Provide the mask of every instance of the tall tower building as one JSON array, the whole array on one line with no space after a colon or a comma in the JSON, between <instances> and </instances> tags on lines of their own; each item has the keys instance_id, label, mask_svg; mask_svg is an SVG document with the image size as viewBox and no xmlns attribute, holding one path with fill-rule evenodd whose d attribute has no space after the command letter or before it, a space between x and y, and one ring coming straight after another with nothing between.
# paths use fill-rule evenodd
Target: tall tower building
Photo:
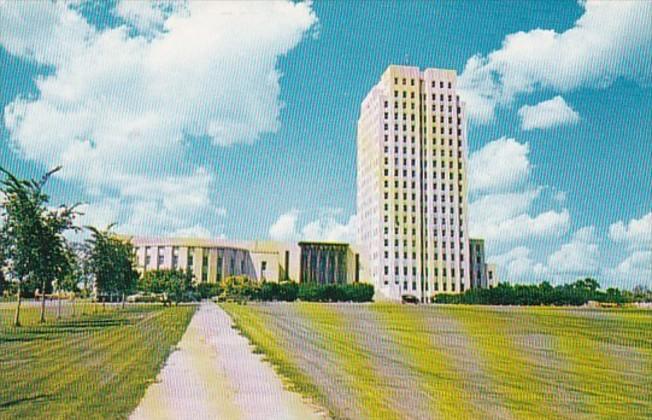
<instances>
[{"instance_id":1,"label":"tall tower building","mask_svg":"<svg viewBox=\"0 0 652 420\"><path fill-rule=\"evenodd\" d=\"M425 301L438 293L459 293L469 288L469 262L467 184L467 135L465 108L456 91L456 72L451 70L429 69L422 71L415 67L390 65L362 102L357 135L357 193L358 239L361 261L379 293L388 299L400 299L402 295L411 294Z\"/></svg>"}]
</instances>

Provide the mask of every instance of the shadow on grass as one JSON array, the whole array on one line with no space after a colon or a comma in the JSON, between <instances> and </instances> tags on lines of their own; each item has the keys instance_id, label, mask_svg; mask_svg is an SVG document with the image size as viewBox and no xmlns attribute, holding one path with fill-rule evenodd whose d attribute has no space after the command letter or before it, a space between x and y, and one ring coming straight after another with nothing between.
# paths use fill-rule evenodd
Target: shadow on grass
<instances>
[{"instance_id":1,"label":"shadow on grass","mask_svg":"<svg viewBox=\"0 0 652 420\"><path fill-rule=\"evenodd\" d=\"M122 318L118 319L83 319L72 321L63 321L49 324L17 328L11 327L4 330L0 329L0 343L5 342L28 342L38 340L46 341L59 339L68 335L100 331L108 328L125 326L135 324L135 320Z\"/></svg>"},{"instance_id":2,"label":"shadow on grass","mask_svg":"<svg viewBox=\"0 0 652 420\"><path fill-rule=\"evenodd\" d=\"M37 402L52 400L52 394L41 394L39 395L19 398L5 402L0 402L0 409L9 408L22 403L31 402Z\"/></svg>"}]
</instances>

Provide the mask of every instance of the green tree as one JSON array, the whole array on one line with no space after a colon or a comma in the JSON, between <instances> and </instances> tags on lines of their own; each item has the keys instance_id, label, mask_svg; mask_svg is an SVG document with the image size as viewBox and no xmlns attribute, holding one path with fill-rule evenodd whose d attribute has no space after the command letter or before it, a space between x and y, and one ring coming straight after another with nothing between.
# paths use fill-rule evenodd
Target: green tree
<instances>
[{"instance_id":1,"label":"green tree","mask_svg":"<svg viewBox=\"0 0 652 420\"><path fill-rule=\"evenodd\" d=\"M145 272L138 283L138 288L141 292L156 294L164 294L166 298L165 303L173 302L177 304L182 301L189 300L193 289L192 284L192 273L188 270L186 271L174 269L163 269L159 270L153 270Z\"/></svg>"},{"instance_id":2,"label":"green tree","mask_svg":"<svg viewBox=\"0 0 652 420\"><path fill-rule=\"evenodd\" d=\"M98 296L102 296L104 303L107 295L116 295L121 296L123 308L126 300L126 294L135 289L138 281L138 273L135 269L135 256L133 246L130 241L119 238L111 232L112 224L103 231L93 227L87 227L91 232L91 238L87 241L89 248L88 269L94 278L95 289Z\"/></svg>"},{"instance_id":3,"label":"green tree","mask_svg":"<svg viewBox=\"0 0 652 420\"><path fill-rule=\"evenodd\" d=\"M61 292L71 293L75 294L79 292L79 285L83 275L81 264L79 257L71 245L67 245L64 250L64 254L66 263L59 278L56 280L56 289L59 293L58 300L58 318L61 318ZM73 317L75 314L75 299L73 296L72 303Z\"/></svg>"},{"instance_id":4,"label":"green tree","mask_svg":"<svg viewBox=\"0 0 652 420\"><path fill-rule=\"evenodd\" d=\"M39 285L41 292L41 310L40 321L45 323L45 294L51 289L52 283L61 272L65 263L63 256L63 250L65 243L64 232L73 228L73 220L76 215L75 206L63 206L53 209L48 207L49 197L43 190L50 177L60 169L60 166L46 173L40 180L27 180L18 178L0 166L0 171L5 177L0 183L0 191L3 197L2 206L2 215L3 221L0 231L4 259L9 271L17 283L17 301L14 325L20 326L21 291L25 283L30 281Z\"/></svg>"}]
</instances>

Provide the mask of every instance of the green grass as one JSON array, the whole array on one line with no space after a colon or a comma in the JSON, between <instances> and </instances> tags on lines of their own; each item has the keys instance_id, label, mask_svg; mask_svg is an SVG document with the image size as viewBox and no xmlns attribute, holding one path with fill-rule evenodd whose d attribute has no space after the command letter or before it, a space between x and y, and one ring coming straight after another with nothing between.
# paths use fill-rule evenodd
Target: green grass
<instances>
[{"instance_id":1,"label":"green grass","mask_svg":"<svg viewBox=\"0 0 652 420\"><path fill-rule=\"evenodd\" d=\"M371 307L378 315L389 334L391 340L395 345L408 365L418 376L421 380L422 387L429 396L438 396L429 400L429 404L433 413L437 413L444 418L480 418L480 413L471 405L464 389L464 383L460 371L453 361L447 348L441 344L437 345L429 334L425 319L416 312L414 307L408 307L391 304L378 304Z\"/></svg>"},{"instance_id":2,"label":"green grass","mask_svg":"<svg viewBox=\"0 0 652 420\"><path fill-rule=\"evenodd\" d=\"M248 306L231 303L220 304L229 314L234 322L234 326L254 345L255 352L263 354L266 360L270 361L284 380L288 388L316 401L322 403L324 402L324 396L311 380L292 359L292 355L287 352L279 338L267 325L264 318L256 311L249 310Z\"/></svg>"},{"instance_id":3,"label":"green grass","mask_svg":"<svg viewBox=\"0 0 652 420\"><path fill-rule=\"evenodd\" d=\"M311 328L318 336L318 341L324 350L332 354L345 373L344 383L351 398L357 401L364 415L369 418L400 419L400 413L393 408L386 392L377 392L383 384L382 379L377 373L369 356L361 344L352 339L353 333L345 317L332 309L329 305L311 304L298 304L298 314L309 320Z\"/></svg>"},{"instance_id":4,"label":"green grass","mask_svg":"<svg viewBox=\"0 0 652 420\"><path fill-rule=\"evenodd\" d=\"M48 314L51 320L45 324L38 324L39 307L25 306L22 315L23 328L10 327L14 305L1 305L0 310L0 376L2 383L0 387L0 418L127 418L140 401L147 387L155 378L173 347L180 340L195 309L194 305L169 308L152 305L128 305L125 311L112 307L104 311L99 305L95 308L90 305L82 310L81 306L76 309L77 315L73 317L71 311L64 312L65 319L54 321L55 311Z\"/></svg>"},{"instance_id":5,"label":"green grass","mask_svg":"<svg viewBox=\"0 0 652 420\"><path fill-rule=\"evenodd\" d=\"M268 358L296 389L317 398L332 413L343 417L339 399L325 397L330 391L306 364L307 346L320 346L339 367L345 377L331 378L339 392L354 398L367 418L390 418L402 414L387 396L396 384L384 383L371 361L371 351L351 329L355 318L373 313L378 326L372 329L393 346L400 359L389 361L414 373L432 417L469 418L509 417L518 419L541 418L616 418L639 419L652 418L652 311L622 309L594 310L563 308L501 308L470 306L407 306L388 304L356 305L354 311L340 312L334 305L298 303L291 306L250 304L246 306L227 304L222 306L234 317L240 329ZM287 315L292 313L310 330L299 337L314 336L315 340L283 339L296 325Z\"/></svg>"}]
</instances>

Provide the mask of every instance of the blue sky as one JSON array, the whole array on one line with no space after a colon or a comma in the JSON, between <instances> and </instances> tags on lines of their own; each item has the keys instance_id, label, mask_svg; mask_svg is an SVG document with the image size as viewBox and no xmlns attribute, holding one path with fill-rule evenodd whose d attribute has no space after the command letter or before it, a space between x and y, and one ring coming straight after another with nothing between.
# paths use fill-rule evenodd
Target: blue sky
<instances>
[{"instance_id":1,"label":"blue sky","mask_svg":"<svg viewBox=\"0 0 652 420\"><path fill-rule=\"evenodd\" d=\"M353 240L355 227L355 132L360 102L389 63L456 69L470 115L469 130L471 169L471 233L486 238L488 255L499 264L502 278L520 281L566 281L585 274L599 277L605 285L652 284L652 31L650 2L526 2L515 8L513 2L376 2L256 3L76 2L68 4L0 2L0 164L24 176L34 176L57 164L65 165L49 190L57 201L84 201L84 223L103 225L116 221L120 231L136 234L248 238Z\"/></svg>"}]
</instances>

